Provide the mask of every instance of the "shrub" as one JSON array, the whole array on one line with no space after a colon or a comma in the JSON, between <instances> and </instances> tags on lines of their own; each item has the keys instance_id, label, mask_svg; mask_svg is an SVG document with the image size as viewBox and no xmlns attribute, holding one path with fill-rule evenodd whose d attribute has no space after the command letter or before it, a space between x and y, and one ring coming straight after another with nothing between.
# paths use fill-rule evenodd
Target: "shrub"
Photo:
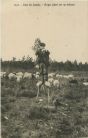
<instances>
[{"instance_id":1,"label":"shrub","mask_svg":"<svg viewBox=\"0 0 88 138\"><path fill-rule=\"evenodd\" d=\"M41 107L32 107L30 110L29 114L29 118L32 119L48 119L49 115L48 116L48 111L45 109Z\"/></svg>"}]
</instances>

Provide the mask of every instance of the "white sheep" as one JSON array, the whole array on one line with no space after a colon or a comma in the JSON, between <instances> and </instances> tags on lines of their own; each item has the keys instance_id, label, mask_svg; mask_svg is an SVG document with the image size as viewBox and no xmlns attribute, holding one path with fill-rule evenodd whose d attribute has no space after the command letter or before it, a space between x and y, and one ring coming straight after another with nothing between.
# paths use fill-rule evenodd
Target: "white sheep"
<instances>
[{"instance_id":1,"label":"white sheep","mask_svg":"<svg viewBox=\"0 0 88 138\"><path fill-rule=\"evenodd\" d=\"M38 69L39 69L39 65L36 65L35 68Z\"/></svg>"},{"instance_id":2,"label":"white sheep","mask_svg":"<svg viewBox=\"0 0 88 138\"><path fill-rule=\"evenodd\" d=\"M56 74L56 78L59 78L59 74Z\"/></svg>"},{"instance_id":3,"label":"white sheep","mask_svg":"<svg viewBox=\"0 0 88 138\"><path fill-rule=\"evenodd\" d=\"M88 86L88 82L83 82L83 85Z\"/></svg>"},{"instance_id":4,"label":"white sheep","mask_svg":"<svg viewBox=\"0 0 88 138\"><path fill-rule=\"evenodd\" d=\"M36 75L40 75L40 73L38 72L36 72Z\"/></svg>"},{"instance_id":5,"label":"white sheep","mask_svg":"<svg viewBox=\"0 0 88 138\"><path fill-rule=\"evenodd\" d=\"M37 74L33 74L36 79L39 79L41 77Z\"/></svg>"},{"instance_id":6,"label":"white sheep","mask_svg":"<svg viewBox=\"0 0 88 138\"><path fill-rule=\"evenodd\" d=\"M22 76L16 76L16 81L19 82L22 80Z\"/></svg>"},{"instance_id":7,"label":"white sheep","mask_svg":"<svg viewBox=\"0 0 88 138\"><path fill-rule=\"evenodd\" d=\"M41 77L38 75L35 76L37 80L38 79Z\"/></svg>"},{"instance_id":8,"label":"white sheep","mask_svg":"<svg viewBox=\"0 0 88 138\"><path fill-rule=\"evenodd\" d=\"M53 83L54 87L60 88L58 87L60 87L60 83L59 80L54 80Z\"/></svg>"},{"instance_id":9,"label":"white sheep","mask_svg":"<svg viewBox=\"0 0 88 138\"><path fill-rule=\"evenodd\" d=\"M59 78L63 78L63 75L57 74L56 73L56 78L59 79Z\"/></svg>"},{"instance_id":10,"label":"white sheep","mask_svg":"<svg viewBox=\"0 0 88 138\"><path fill-rule=\"evenodd\" d=\"M46 85L49 89L51 87L51 83L49 81L45 81L45 87Z\"/></svg>"},{"instance_id":11,"label":"white sheep","mask_svg":"<svg viewBox=\"0 0 88 138\"><path fill-rule=\"evenodd\" d=\"M73 74L69 74L68 77L70 78L74 78L74 75Z\"/></svg>"},{"instance_id":12,"label":"white sheep","mask_svg":"<svg viewBox=\"0 0 88 138\"><path fill-rule=\"evenodd\" d=\"M32 73L25 72L23 76L24 80L26 78L27 79L31 79L32 77Z\"/></svg>"},{"instance_id":13,"label":"white sheep","mask_svg":"<svg viewBox=\"0 0 88 138\"><path fill-rule=\"evenodd\" d=\"M40 77L40 73L39 72L35 72L37 73L32 74L33 77L37 79L41 78Z\"/></svg>"},{"instance_id":14,"label":"white sheep","mask_svg":"<svg viewBox=\"0 0 88 138\"><path fill-rule=\"evenodd\" d=\"M74 75L70 74L68 75L63 75L63 78L70 79L74 79Z\"/></svg>"},{"instance_id":15,"label":"white sheep","mask_svg":"<svg viewBox=\"0 0 88 138\"><path fill-rule=\"evenodd\" d=\"M68 79L69 79L69 76L67 75L63 75L63 78Z\"/></svg>"},{"instance_id":16,"label":"white sheep","mask_svg":"<svg viewBox=\"0 0 88 138\"><path fill-rule=\"evenodd\" d=\"M0 72L0 76L1 78L6 77L6 72Z\"/></svg>"},{"instance_id":17,"label":"white sheep","mask_svg":"<svg viewBox=\"0 0 88 138\"><path fill-rule=\"evenodd\" d=\"M14 73L10 73L8 76L8 77L11 81L11 79L16 79L16 75Z\"/></svg>"},{"instance_id":18,"label":"white sheep","mask_svg":"<svg viewBox=\"0 0 88 138\"><path fill-rule=\"evenodd\" d=\"M22 72L18 72L17 74L16 72L16 76L23 76L23 73Z\"/></svg>"},{"instance_id":19,"label":"white sheep","mask_svg":"<svg viewBox=\"0 0 88 138\"><path fill-rule=\"evenodd\" d=\"M49 77L53 78L55 75L55 73L49 73L48 76Z\"/></svg>"},{"instance_id":20,"label":"white sheep","mask_svg":"<svg viewBox=\"0 0 88 138\"><path fill-rule=\"evenodd\" d=\"M48 83L49 81L52 85L54 80L53 78L49 78L48 81Z\"/></svg>"},{"instance_id":21,"label":"white sheep","mask_svg":"<svg viewBox=\"0 0 88 138\"><path fill-rule=\"evenodd\" d=\"M23 73L22 72L18 72L17 74L16 72L16 81L19 82L20 82L23 77Z\"/></svg>"}]
</instances>

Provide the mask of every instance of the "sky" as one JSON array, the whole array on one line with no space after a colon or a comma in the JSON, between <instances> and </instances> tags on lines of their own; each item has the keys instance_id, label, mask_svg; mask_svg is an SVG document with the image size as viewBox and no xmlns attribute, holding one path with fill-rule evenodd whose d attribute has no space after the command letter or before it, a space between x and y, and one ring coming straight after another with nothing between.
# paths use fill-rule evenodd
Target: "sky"
<instances>
[{"instance_id":1,"label":"sky","mask_svg":"<svg viewBox=\"0 0 88 138\"><path fill-rule=\"evenodd\" d=\"M73 2L76 5L72 6L38 6L22 6L23 2L22 0L3 0L2 3L2 10L1 39L1 55L3 60L9 60L13 58L11 57L15 57L18 59L23 58L21 57L25 55L25 56L29 55L31 57L35 58L35 55L33 49L32 51L32 47L36 38L40 38L40 40L46 44L46 50L47 48L50 52L50 57L55 60L60 61L64 61L69 60L73 61L76 59L79 63L80 61L84 62L88 62L88 2L85 1ZM21 6L14 6L15 3L16 5L19 1L20 5ZM34 3L29 1L28 1L27 3Z\"/></svg>"}]
</instances>

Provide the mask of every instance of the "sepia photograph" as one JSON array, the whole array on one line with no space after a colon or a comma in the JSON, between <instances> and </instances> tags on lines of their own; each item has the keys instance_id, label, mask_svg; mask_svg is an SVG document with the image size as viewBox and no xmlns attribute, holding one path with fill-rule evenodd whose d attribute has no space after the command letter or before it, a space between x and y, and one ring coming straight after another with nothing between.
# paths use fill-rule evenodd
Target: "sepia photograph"
<instances>
[{"instance_id":1,"label":"sepia photograph","mask_svg":"<svg viewBox=\"0 0 88 138\"><path fill-rule=\"evenodd\" d=\"M43 0L2 0L1 3L1 53L0 61L1 65L0 77L1 85L1 138L88 138L88 1L76 0L59 0L47 0L49 1Z\"/></svg>"}]
</instances>

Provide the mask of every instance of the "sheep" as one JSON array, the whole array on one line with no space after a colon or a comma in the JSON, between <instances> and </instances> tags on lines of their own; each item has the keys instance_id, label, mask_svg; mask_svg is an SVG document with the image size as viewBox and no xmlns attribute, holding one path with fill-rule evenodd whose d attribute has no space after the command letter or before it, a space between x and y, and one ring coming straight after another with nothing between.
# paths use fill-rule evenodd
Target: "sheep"
<instances>
[{"instance_id":1,"label":"sheep","mask_svg":"<svg viewBox=\"0 0 88 138\"><path fill-rule=\"evenodd\" d=\"M63 77L63 75L56 74L56 78L58 79Z\"/></svg>"},{"instance_id":2,"label":"sheep","mask_svg":"<svg viewBox=\"0 0 88 138\"><path fill-rule=\"evenodd\" d=\"M16 81L19 82L21 81L22 77L23 76L16 76Z\"/></svg>"},{"instance_id":3,"label":"sheep","mask_svg":"<svg viewBox=\"0 0 88 138\"><path fill-rule=\"evenodd\" d=\"M18 72L17 74L16 72L16 76L23 76L23 73L22 72Z\"/></svg>"},{"instance_id":4,"label":"sheep","mask_svg":"<svg viewBox=\"0 0 88 138\"><path fill-rule=\"evenodd\" d=\"M70 78L74 78L74 75L73 74L69 74L68 77Z\"/></svg>"},{"instance_id":5,"label":"sheep","mask_svg":"<svg viewBox=\"0 0 88 138\"><path fill-rule=\"evenodd\" d=\"M7 73L6 75L6 72L3 72L3 77L6 77Z\"/></svg>"},{"instance_id":6,"label":"sheep","mask_svg":"<svg viewBox=\"0 0 88 138\"><path fill-rule=\"evenodd\" d=\"M52 85L54 80L53 78L49 78L48 81L48 83L49 81Z\"/></svg>"},{"instance_id":7,"label":"sheep","mask_svg":"<svg viewBox=\"0 0 88 138\"><path fill-rule=\"evenodd\" d=\"M39 79L40 78L39 74L33 74L34 78Z\"/></svg>"},{"instance_id":8,"label":"sheep","mask_svg":"<svg viewBox=\"0 0 88 138\"><path fill-rule=\"evenodd\" d=\"M60 84L59 80L54 80L53 83L54 87L60 88Z\"/></svg>"},{"instance_id":9,"label":"sheep","mask_svg":"<svg viewBox=\"0 0 88 138\"><path fill-rule=\"evenodd\" d=\"M16 75L14 73L10 73L8 76L8 77L11 81L11 79L16 79Z\"/></svg>"},{"instance_id":10,"label":"sheep","mask_svg":"<svg viewBox=\"0 0 88 138\"><path fill-rule=\"evenodd\" d=\"M74 79L74 76L72 75L63 75L63 78L70 80Z\"/></svg>"},{"instance_id":11,"label":"sheep","mask_svg":"<svg viewBox=\"0 0 88 138\"><path fill-rule=\"evenodd\" d=\"M16 81L19 82L20 82L23 77L23 73L22 72L18 72L17 74L16 72Z\"/></svg>"},{"instance_id":12,"label":"sheep","mask_svg":"<svg viewBox=\"0 0 88 138\"><path fill-rule=\"evenodd\" d=\"M60 78L73 79L74 77L75 76L71 74L69 75L62 75L56 74L56 78L59 79Z\"/></svg>"},{"instance_id":13,"label":"sheep","mask_svg":"<svg viewBox=\"0 0 88 138\"><path fill-rule=\"evenodd\" d=\"M30 79L32 78L32 73L25 72L23 76L24 80L25 78Z\"/></svg>"},{"instance_id":14,"label":"sheep","mask_svg":"<svg viewBox=\"0 0 88 138\"><path fill-rule=\"evenodd\" d=\"M40 75L40 73L38 72L36 72L36 75Z\"/></svg>"},{"instance_id":15,"label":"sheep","mask_svg":"<svg viewBox=\"0 0 88 138\"><path fill-rule=\"evenodd\" d=\"M6 72L1 72L0 75L1 78L6 77Z\"/></svg>"},{"instance_id":16,"label":"sheep","mask_svg":"<svg viewBox=\"0 0 88 138\"><path fill-rule=\"evenodd\" d=\"M35 73L35 78L38 79L40 78L40 73L38 72Z\"/></svg>"},{"instance_id":17,"label":"sheep","mask_svg":"<svg viewBox=\"0 0 88 138\"><path fill-rule=\"evenodd\" d=\"M55 75L55 73L49 73L48 76L49 77L53 78Z\"/></svg>"},{"instance_id":18,"label":"sheep","mask_svg":"<svg viewBox=\"0 0 88 138\"><path fill-rule=\"evenodd\" d=\"M83 82L84 87L85 86L88 86L88 82Z\"/></svg>"},{"instance_id":19,"label":"sheep","mask_svg":"<svg viewBox=\"0 0 88 138\"><path fill-rule=\"evenodd\" d=\"M56 78L59 78L59 74L56 74Z\"/></svg>"},{"instance_id":20,"label":"sheep","mask_svg":"<svg viewBox=\"0 0 88 138\"><path fill-rule=\"evenodd\" d=\"M32 74L32 78L39 79L40 78L40 74L41 73L37 72Z\"/></svg>"},{"instance_id":21,"label":"sheep","mask_svg":"<svg viewBox=\"0 0 88 138\"><path fill-rule=\"evenodd\" d=\"M49 81L45 81L45 86L49 87L50 88L51 87L51 83Z\"/></svg>"},{"instance_id":22,"label":"sheep","mask_svg":"<svg viewBox=\"0 0 88 138\"><path fill-rule=\"evenodd\" d=\"M48 83L50 83L50 87L54 86L55 87L59 88L60 87L60 83L59 80L56 80L52 78L49 78L47 82ZM46 83L46 82L45 81L45 83Z\"/></svg>"},{"instance_id":23,"label":"sheep","mask_svg":"<svg viewBox=\"0 0 88 138\"><path fill-rule=\"evenodd\" d=\"M39 69L39 65L36 65L35 68L38 69Z\"/></svg>"},{"instance_id":24,"label":"sheep","mask_svg":"<svg viewBox=\"0 0 88 138\"><path fill-rule=\"evenodd\" d=\"M35 75L35 78L38 79L41 77L39 75Z\"/></svg>"},{"instance_id":25,"label":"sheep","mask_svg":"<svg viewBox=\"0 0 88 138\"><path fill-rule=\"evenodd\" d=\"M67 75L63 75L63 78L69 79L69 76Z\"/></svg>"}]
</instances>

